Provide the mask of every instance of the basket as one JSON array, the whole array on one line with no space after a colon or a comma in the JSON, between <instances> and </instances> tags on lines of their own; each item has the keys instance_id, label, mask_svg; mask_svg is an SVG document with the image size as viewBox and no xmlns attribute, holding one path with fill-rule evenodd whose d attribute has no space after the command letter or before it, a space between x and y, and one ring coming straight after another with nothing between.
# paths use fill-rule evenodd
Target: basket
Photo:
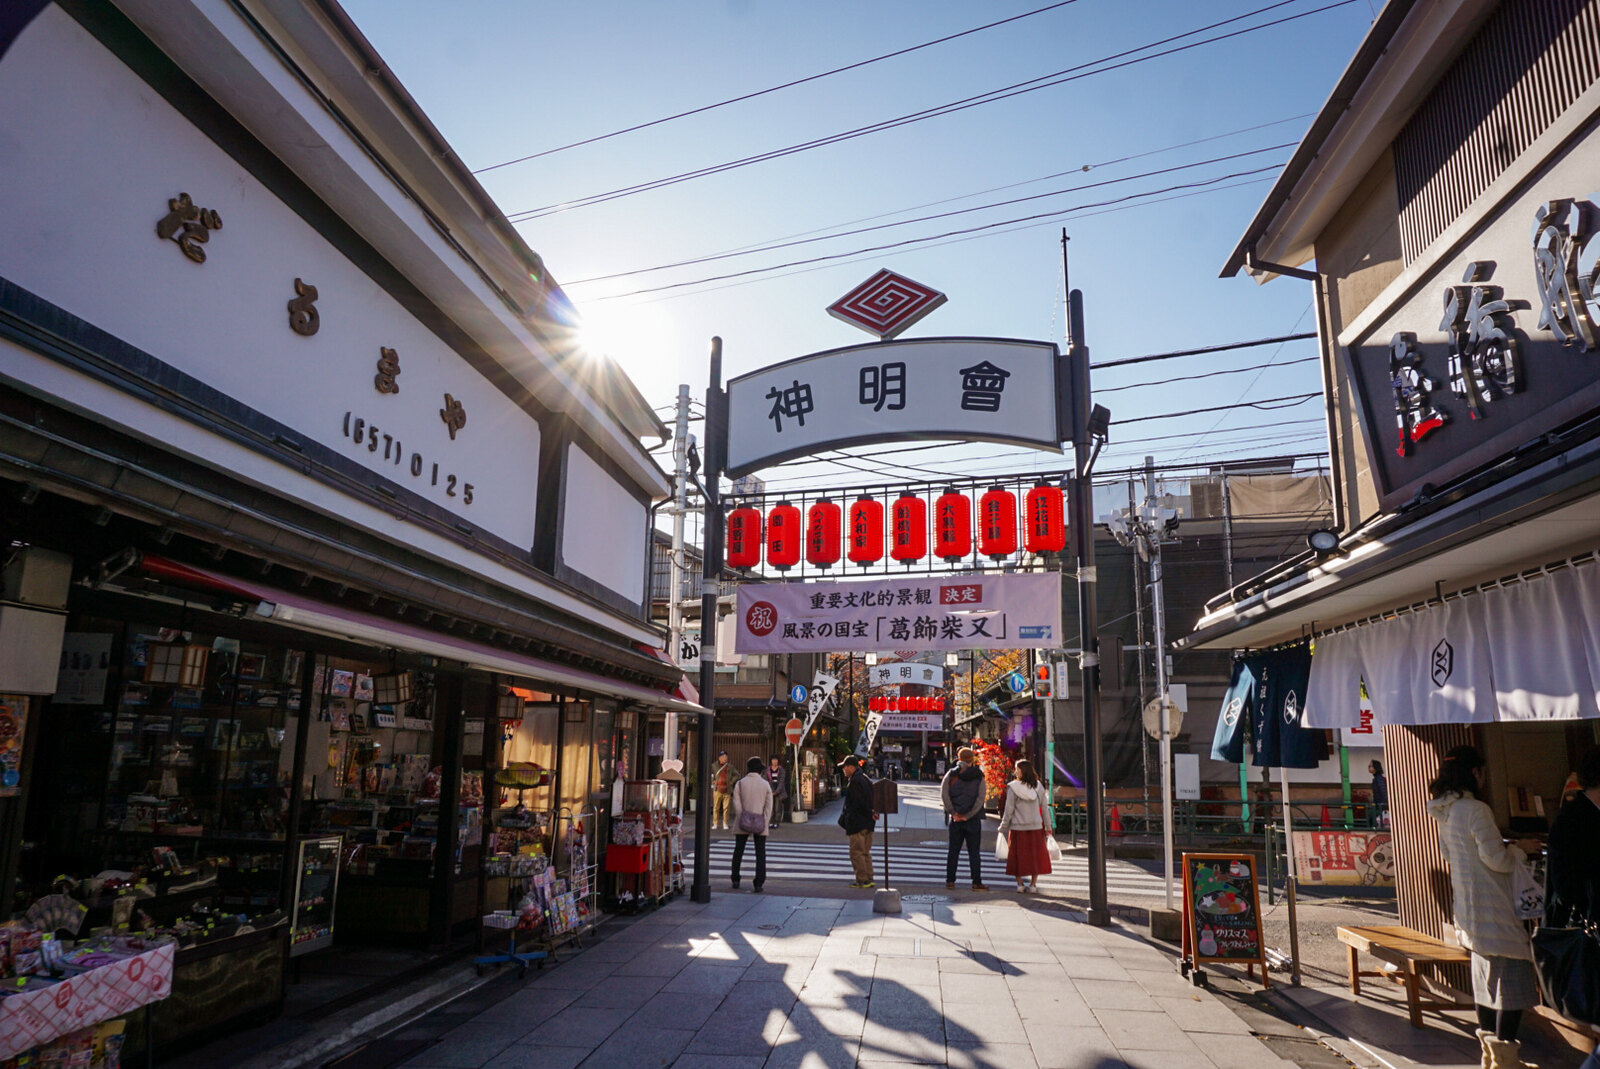
<instances>
[{"instance_id":1,"label":"basket","mask_svg":"<svg viewBox=\"0 0 1600 1069\"><path fill-rule=\"evenodd\" d=\"M504 788L515 789L530 789L549 785L552 776L549 770L530 762L511 763L505 768L495 772L493 778L496 785Z\"/></svg>"},{"instance_id":2,"label":"basket","mask_svg":"<svg viewBox=\"0 0 1600 1069\"><path fill-rule=\"evenodd\" d=\"M513 929L517 927L518 919L515 915L510 915L495 913L482 916L482 923L483 927L495 929Z\"/></svg>"}]
</instances>

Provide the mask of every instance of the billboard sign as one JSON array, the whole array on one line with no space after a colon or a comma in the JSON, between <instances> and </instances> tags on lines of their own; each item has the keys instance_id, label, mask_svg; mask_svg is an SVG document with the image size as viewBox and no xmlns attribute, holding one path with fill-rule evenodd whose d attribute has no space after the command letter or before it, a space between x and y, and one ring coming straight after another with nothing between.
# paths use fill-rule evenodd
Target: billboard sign
<instances>
[{"instance_id":1,"label":"billboard sign","mask_svg":"<svg viewBox=\"0 0 1600 1069\"><path fill-rule=\"evenodd\" d=\"M905 578L858 582L741 585L737 592L735 647L740 654L888 650L914 646L924 651L986 650L1053 647L1059 644L1061 582L1054 573Z\"/></svg>"}]
</instances>

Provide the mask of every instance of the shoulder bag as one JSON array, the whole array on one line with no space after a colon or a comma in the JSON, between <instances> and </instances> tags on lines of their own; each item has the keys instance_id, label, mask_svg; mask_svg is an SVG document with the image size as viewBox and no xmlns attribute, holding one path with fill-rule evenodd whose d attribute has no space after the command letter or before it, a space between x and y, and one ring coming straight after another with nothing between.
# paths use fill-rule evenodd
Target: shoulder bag
<instances>
[{"instance_id":1,"label":"shoulder bag","mask_svg":"<svg viewBox=\"0 0 1600 1069\"><path fill-rule=\"evenodd\" d=\"M1537 976L1545 1003L1566 1019L1583 1024L1600 1025L1600 935L1591 924L1582 927L1564 928L1541 927L1532 935L1532 948Z\"/></svg>"}]
</instances>

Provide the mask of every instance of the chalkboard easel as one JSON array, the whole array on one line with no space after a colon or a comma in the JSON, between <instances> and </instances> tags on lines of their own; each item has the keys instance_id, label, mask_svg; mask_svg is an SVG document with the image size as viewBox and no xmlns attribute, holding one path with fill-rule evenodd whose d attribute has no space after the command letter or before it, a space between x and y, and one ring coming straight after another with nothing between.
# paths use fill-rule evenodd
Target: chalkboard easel
<instances>
[{"instance_id":1,"label":"chalkboard easel","mask_svg":"<svg viewBox=\"0 0 1600 1069\"><path fill-rule=\"evenodd\" d=\"M1244 963L1252 979L1259 965L1262 987L1270 987L1259 908L1254 855L1233 853L1186 853L1182 855L1183 895L1183 971L1198 983L1204 983L1204 972L1198 967L1206 963Z\"/></svg>"}]
</instances>

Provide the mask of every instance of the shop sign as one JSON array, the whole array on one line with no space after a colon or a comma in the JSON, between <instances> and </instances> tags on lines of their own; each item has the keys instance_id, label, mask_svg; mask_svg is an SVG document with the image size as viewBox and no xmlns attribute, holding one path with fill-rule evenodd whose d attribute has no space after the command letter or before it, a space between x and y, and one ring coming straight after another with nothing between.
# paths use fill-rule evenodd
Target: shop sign
<instances>
[{"instance_id":1,"label":"shop sign","mask_svg":"<svg viewBox=\"0 0 1600 1069\"><path fill-rule=\"evenodd\" d=\"M737 591L735 647L740 654L851 651L877 651L914 645L919 651L942 650L1053 648L1060 617L1060 581L1053 573L988 575L956 578L933 577L840 583L742 584Z\"/></svg>"},{"instance_id":2,"label":"shop sign","mask_svg":"<svg viewBox=\"0 0 1600 1069\"><path fill-rule=\"evenodd\" d=\"M875 343L815 353L735 378L728 383L727 469L733 477L791 458L825 450L907 439L952 439L1009 443L1059 452L1063 435L1057 409L1057 372L1062 359L1054 343L975 338L935 338Z\"/></svg>"},{"instance_id":3,"label":"shop sign","mask_svg":"<svg viewBox=\"0 0 1600 1069\"><path fill-rule=\"evenodd\" d=\"M945 686L946 671L944 666L919 663L902 663L871 665L869 677L872 686L884 686L902 684L912 684L939 687Z\"/></svg>"},{"instance_id":4,"label":"shop sign","mask_svg":"<svg viewBox=\"0 0 1600 1069\"><path fill-rule=\"evenodd\" d=\"M888 713L882 717L880 730L884 732L917 732L942 730L944 717L936 714Z\"/></svg>"},{"instance_id":5,"label":"shop sign","mask_svg":"<svg viewBox=\"0 0 1600 1069\"><path fill-rule=\"evenodd\" d=\"M1315 884L1350 886L1395 886L1395 853L1389 832L1335 830L1331 831L1295 831L1293 835L1297 874L1302 881Z\"/></svg>"},{"instance_id":6,"label":"shop sign","mask_svg":"<svg viewBox=\"0 0 1600 1069\"><path fill-rule=\"evenodd\" d=\"M1597 406L1600 393L1600 207L1562 183L1588 183L1579 157L1600 157L1600 147L1582 146L1542 180L1540 188L1509 204L1435 267L1405 288L1389 308L1362 314L1343 339L1383 508L1391 512L1429 485L1438 486L1494 461Z\"/></svg>"},{"instance_id":7,"label":"shop sign","mask_svg":"<svg viewBox=\"0 0 1600 1069\"><path fill-rule=\"evenodd\" d=\"M9 198L0 226L0 307L63 342L39 351L14 345L0 349L0 371L133 434L262 484L353 522L349 486L375 488L391 502L363 522L399 542L417 543L407 513L460 525L512 548L534 543L540 427L535 416L481 370L495 359L462 334L447 340L406 305L415 294L387 288L192 121L88 35L58 33L65 20L40 18L5 56L11 80L37 88L40 108L10 109L0 121L0 142L33 145L57 163L48 182L27 176L28 159L13 153L0 160L0 183ZM50 220L48 250L39 241L40 220ZM537 360L530 337L524 358Z\"/></svg>"}]
</instances>

